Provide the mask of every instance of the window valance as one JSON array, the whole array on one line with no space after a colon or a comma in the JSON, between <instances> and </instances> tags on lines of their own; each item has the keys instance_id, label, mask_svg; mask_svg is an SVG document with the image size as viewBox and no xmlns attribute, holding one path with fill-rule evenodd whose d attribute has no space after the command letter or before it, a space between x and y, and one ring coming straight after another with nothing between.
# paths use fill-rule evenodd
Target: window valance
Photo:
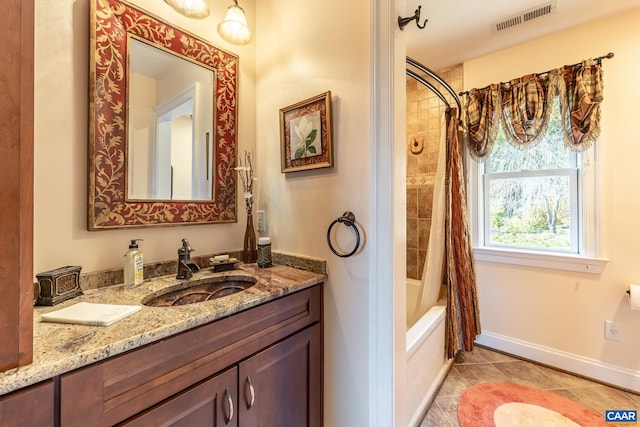
<instances>
[{"instance_id":1,"label":"window valance","mask_svg":"<svg viewBox=\"0 0 640 427\"><path fill-rule=\"evenodd\" d=\"M566 66L543 73L526 75L508 82L493 84L481 89L473 89L467 93L465 108L469 147L472 156L477 159L481 159L488 155L491 151L501 124L509 141L519 147L524 148L537 144L546 134L554 98L559 97L561 124L565 145L573 151L582 151L589 147L597 140L600 130L600 106L603 99L603 88L601 58L585 60L578 64Z\"/></svg>"}]
</instances>

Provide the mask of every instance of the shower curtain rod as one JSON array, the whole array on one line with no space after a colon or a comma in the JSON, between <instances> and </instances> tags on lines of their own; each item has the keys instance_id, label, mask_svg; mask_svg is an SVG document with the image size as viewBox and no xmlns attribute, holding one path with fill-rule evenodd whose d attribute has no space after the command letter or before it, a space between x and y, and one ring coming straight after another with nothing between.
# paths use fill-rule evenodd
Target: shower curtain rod
<instances>
[{"instance_id":1,"label":"shower curtain rod","mask_svg":"<svg viewBox=\"0 0 640 427\"><path fill-rule=\"evenodd\" d=\"M439 75L420 63L410 57L406 57L406 63L416 68L430 76L446 89L448 93L452 96L458 107L457 115L459 119L462 110L460 101L456 93ZM450 104L446 100L440 91L437 90L434 86L429 84L423 79L418 79L416 74L407 69L407 74L422 83L426 85L442 100L444 101L448 108L450 108Z\"/></svg>"},{"instance_id":2,"label":"shower curtain rod","mask_svg":"<svg viewBox=\"0 0 640 427\"><path fill-rule=\"evenodd\" d=\"M445 104L448 110L451 108L449 103L447 100L440 91L435 88L432 84L414 72L408 69L406 69L406 74L413 78L419 82L426 86L440 98Z\"/></svg>"},{"instance_id":3,"label":"shower curtain rod","mask_svg":"<svg viewBox=\"0 0 640 427\"><path fill-rule=\"evenodd\" d=\"M608 54L594 58L594 61L601 65L603 59L609 59L614 57L614 53L613 52L609 52ZM458 92L460 96L467 95L471 92L469 91ZM541 75L549 73L552 70L549 70L544 72L536 73L536 75ZM568 66L571 67L581 64L583 62L581 62L574 64ZM511 83L509 82L500 82L499 84L501 85ZM487 87L489 86L485 86L485 88Z\"/></svg>"}]
</instances>

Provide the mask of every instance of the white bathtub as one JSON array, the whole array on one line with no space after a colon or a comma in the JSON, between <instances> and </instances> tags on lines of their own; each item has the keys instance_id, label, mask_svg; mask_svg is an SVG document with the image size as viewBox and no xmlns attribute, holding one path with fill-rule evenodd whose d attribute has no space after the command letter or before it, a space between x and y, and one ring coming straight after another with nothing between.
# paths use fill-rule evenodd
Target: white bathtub
<instances>
[{"instance_id":1,"label":"white bathtub","mask_svg":"<svg viewBox=\"0 0 640 427\"><path fill-rule=\"evenodd\" d=\"M409 326L406 336L406 413L408 417L407 427L417 425L422 418L447 374L453 361L448 361L445 356L445 318L446 300L442 299L438 303L428 310L426 314L414 322L409 323L409 314L406 318ZM415 312L417 294L420 285L420 281L407 278L407 313Z\"/></svg>"}]
</instances>

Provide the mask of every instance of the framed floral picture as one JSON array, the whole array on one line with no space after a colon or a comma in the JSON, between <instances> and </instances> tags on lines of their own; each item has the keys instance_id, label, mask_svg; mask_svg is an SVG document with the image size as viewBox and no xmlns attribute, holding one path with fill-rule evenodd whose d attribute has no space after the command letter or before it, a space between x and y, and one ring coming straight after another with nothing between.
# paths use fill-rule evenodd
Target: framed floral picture
<instances>
[{"instance_id":1,"label":"framed floral picture","mask_svg":"<svg viewBox=\"0 0 640 427\"><path fill-rule=\"evenodd\" d=\"M287 107L280 109L281 143L281 169L282 173L329 167L333 167L331 92L327 92Z\"/></svg>"}]
</instances>

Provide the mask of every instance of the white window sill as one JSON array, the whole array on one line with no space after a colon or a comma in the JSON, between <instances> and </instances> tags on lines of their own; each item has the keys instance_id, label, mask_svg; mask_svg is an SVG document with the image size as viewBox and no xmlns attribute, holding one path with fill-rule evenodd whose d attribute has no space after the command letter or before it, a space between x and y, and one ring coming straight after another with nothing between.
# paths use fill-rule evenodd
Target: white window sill
<instances>
[{"instance_id":1,"label":"white window sill","mask_svg":"<svg viewBox=\"0 0 640 427\"><path fill-rule=\"evenodd\" d=\"M572 255L552 254L529 251L517 250L519 251L482 248L474 248L473 251L475 261L509 264L536 267L593 274L600 274L608 262L607 259L585 257Z\"/></svg>"}]
</instances>

